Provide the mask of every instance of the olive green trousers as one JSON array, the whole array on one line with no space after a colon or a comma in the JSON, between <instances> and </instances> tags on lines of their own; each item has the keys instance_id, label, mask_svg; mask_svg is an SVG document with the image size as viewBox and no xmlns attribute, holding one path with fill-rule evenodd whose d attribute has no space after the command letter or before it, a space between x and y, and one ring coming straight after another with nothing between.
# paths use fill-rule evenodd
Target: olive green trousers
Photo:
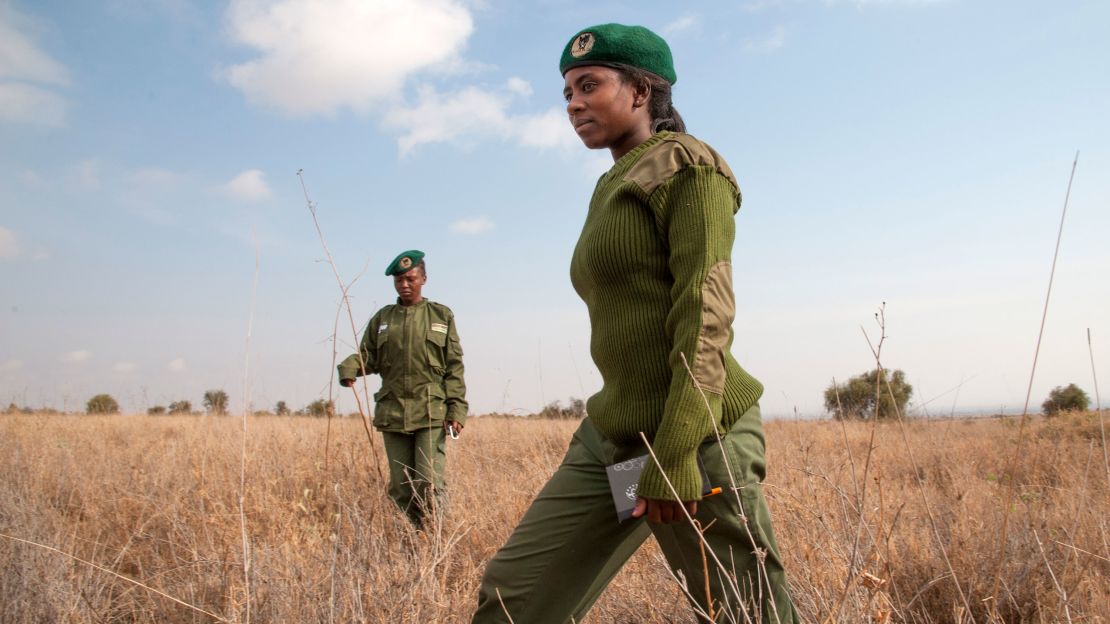
<instances>
[{"instance_id":1,"label":"olive green trousers","mask_svg":"<svg viewBox=\"0 0 1110 624\"><path fill-rule=\"evenodd\" d=\"M474 623L513 622L520 624L561 624L581 621L616 573L649 535L654 535L670 567L687 585L686 593L698 622L778 622L784 624L798 621L789 593L761 484L765 474L764 441L758 405L747 411L721 440L709 440L698 449L711 485L723 487L723 493L700 500L694 518L705 530L706 551L690 521L673 524L651 524L642 518L618 523L604 467L646 453L645 447L618 447L603 437L587 417L574 435L562 464L538 495L508 540L488 563L482 581ZM638 614L630 613L627 621L636 621Z\"/></svg>"},{"instance_id":2,"label":"olive green trousers","mask_svg":"<svg viewBox=\"0 0 1110 624\"><path fill-rule=\"evenodd\" d=\"M388 495L418 529L422 527L427 516L431 515L437 507L443 505L445 489L445 447L446 433L442 427L433 427L410 433L382 431L389 468L390 481Z\"/></svg>"}]
</instances>

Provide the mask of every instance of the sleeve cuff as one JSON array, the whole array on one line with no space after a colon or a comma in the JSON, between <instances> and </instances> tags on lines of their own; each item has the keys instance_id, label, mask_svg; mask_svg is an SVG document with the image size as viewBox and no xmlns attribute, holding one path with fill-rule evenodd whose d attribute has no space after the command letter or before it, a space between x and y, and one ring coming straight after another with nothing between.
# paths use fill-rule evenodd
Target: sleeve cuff
<instances>
[{"instance_id":1,"label":"sleeve cuff","mask_svg":"<svg viewBox=\"0 0 1110 624\"><path fill-rule=\"evenodd\" d=\"M641 476L637 491L642 497L673 500L674 495L664 479L665 474L681 501L701 500L703 487L701 472L697 465L697 448L709 436L720 421L722 395L707 392L704 399L699 391L690 384L688 390L672 395L668 403L668 413L655 438L653 448L658 464L650 460Z\"/></svg>"},{"instance_id":2,"label":"sleeve cuff","mask_svg":"<svg viewBox=\"0 0 1110 624\"><path fill-rule=\"evenodd\" d=\"M337 367L339 380L348 379L357 379L360 375L360 363L357 355L352 355L343 360Z\"/></svg>"}]
</instances>

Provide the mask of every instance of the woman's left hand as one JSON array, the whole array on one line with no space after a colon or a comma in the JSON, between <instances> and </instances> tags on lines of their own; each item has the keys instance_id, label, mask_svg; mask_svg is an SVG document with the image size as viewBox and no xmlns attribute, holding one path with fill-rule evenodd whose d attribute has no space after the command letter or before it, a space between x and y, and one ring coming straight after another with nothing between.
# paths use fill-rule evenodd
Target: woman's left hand
<instances>
[{"instance_id":1,"label":"woman's left hand","mask_svg":"<svg viewBox=\"0 0 1110 624\"><path fill-rule=\"evenodd\" d=\"M687 518L683 508L688 512L691 517L697 512L697 501L676 501L641 497L637 499L635 507L632 513L632 518L638 518L647 515L648 521L654 524L664 524L680 522Z\"/></svg>"}]
</instances>

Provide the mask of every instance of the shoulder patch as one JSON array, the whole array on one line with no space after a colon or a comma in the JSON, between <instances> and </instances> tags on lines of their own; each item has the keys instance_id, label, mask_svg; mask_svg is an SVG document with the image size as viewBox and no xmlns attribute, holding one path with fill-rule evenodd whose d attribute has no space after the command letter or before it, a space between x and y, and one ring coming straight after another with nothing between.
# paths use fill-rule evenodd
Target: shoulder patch
<instances>
[{"instance_id":1,"label":"shoulder patch","mask_svg":"<svg viewBox=\"0 0 1110 624\"><path fill-rule=\"evenodd\" d=\"M682 169L692 166L711 166L728 179L739 195L739 186L730 168L724 158L711 147L690 135L681 133L675 133L661 141L643 154L627 173L623 180L636 183L648 196Z\"/></svg>"}]
</instances>

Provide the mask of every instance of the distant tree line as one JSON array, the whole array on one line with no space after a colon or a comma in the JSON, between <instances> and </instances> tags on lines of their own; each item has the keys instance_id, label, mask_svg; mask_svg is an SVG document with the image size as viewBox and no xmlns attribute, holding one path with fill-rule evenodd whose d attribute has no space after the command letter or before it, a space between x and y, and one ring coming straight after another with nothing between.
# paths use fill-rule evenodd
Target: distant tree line
<instances>
[{"instance_id":1,"label":"distant tree line","mask_svg":"<svg viewBox=\"0 0 1110 624\"><path fill-rule=\"evenodd\" d=\"M842 383L832 382L824 392L824 405L826 410L834 419L879 420L889 420L907 416L907 407L913 394L913 388L902 370L881 369L868 371L850 378ZM1086 411L1090 405L1090 399L1082 389L1073 383L1066 386L1056 386L1042 405L1045 416L1054 416L1063 412L1076 411Z\"/></svg>"},{"instance_id":2,"label":"distant tree line","mask_svg":"<svg viewBox=\"0 0 1110 624\"><path fill-rule=\"evenodd\" d=\"M841 383L834 382L825 389L823 397L826 411L836 420L890 420L905 415L914 390L902 370L883 369L866 371ZM1053 388L1042 405L1045 416L1054 416L1065 412L1089 410L1090 398L1084 390L1073 383ZM272 411L263 410L252 412L257 415L332 417L337 415L335 402L317 398L298 410L292 410L284 400L277 401ZM580 420L586 416L586 401L572 396L565 405L559 400L552 401L537 412L522 415L525 417ZM204 413L215 415L229 414L229 396L223 389L205 391L202 398ZM118 403L110 394L97 394L87 401L85 411L89 414L115 414L121 411ZM183 399L148 408L147 413L151 415L176 415L199 414L188 400ZM7 415L40 413L45 414L61 413L56 410L45 408L36 410L26 406L20 407L13 402L2 413ZM511 414L492 414L488 415L522 416L518 411ZM348 416L359 416L354 412Z\"/></svg>"},{"instance_id":3,"label":"distant tree line","mask_svg":"<svg viewBox=\"0 0 1110 624\"><path fill-rule=\"evenodd\" d=\"M229 397L226 391L219 389L214 389L203 392L202 403L205 413L213 415L224 415L228 414ZM147 413L151 415L181 415L194 414L192 403L184 399L171 402L167 406L157 405L147 408Z\"/></svg>"},{"instance_id":4,"label":"distant tree line","mask_svg":"<svg viewBox=\"0 0 1110 624\"><path fill-rule=\"evenodd\" d=\"M556 400L546 405L539 413L534 415L541 418L558 419L569 419L580 420L586 416L586 405L584 400L573 397L569 399L567 406L563 406L560 401Z\"/></svg>"}]
</instances>

